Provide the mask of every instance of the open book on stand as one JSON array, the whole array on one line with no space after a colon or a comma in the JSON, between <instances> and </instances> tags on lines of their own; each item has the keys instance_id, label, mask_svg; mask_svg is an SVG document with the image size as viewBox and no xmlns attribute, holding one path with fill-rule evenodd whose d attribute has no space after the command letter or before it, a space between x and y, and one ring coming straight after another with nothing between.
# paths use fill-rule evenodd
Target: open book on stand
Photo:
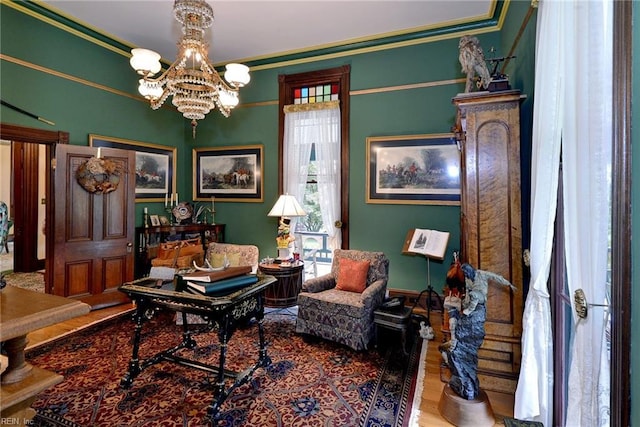
<instances>
[{"instance_id":1,"label":"open book on stand","mask_svg":"<svg viewBox=\"0 0 640 427\"><path fill-rule=\"evenodd\" d=\"M409 231L405 240L402 251L403 253L414 254L420 254L430 258L441 260L443 260L445 255L450 233L433 230L416 228Z\"/></svg>"}]
</instances>

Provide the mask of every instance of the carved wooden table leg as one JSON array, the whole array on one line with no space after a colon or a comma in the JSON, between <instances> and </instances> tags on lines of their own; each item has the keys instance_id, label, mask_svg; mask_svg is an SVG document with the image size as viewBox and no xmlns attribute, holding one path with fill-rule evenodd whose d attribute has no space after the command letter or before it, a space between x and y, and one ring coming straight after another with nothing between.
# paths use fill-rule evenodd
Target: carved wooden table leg
<instances>
[{"instance_id":1,"label":"carved wooden table leg","mask_svg":"<svg viewBox=\"0 0 640 427\"><path fill-rule=\"evenodd\" d=\"M28 376L33 368L33 366L25 361L25 353L24 351L28 341L26 335L22 335L8 340L3 343L8 359L8 367L2 375L1 380L1 384L11 384L20 381Z\"/></svg>"}]
</instances>

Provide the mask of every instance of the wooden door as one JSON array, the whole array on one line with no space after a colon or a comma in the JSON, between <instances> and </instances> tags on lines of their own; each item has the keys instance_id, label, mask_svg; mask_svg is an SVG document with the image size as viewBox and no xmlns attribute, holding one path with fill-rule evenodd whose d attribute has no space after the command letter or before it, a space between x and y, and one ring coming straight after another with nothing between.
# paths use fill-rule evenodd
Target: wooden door
<instances>
[{"instance_id":1,"label":"wooden door","mask_svg":"<svg viewBox=\"0 0 640 427\"><path fill-rule=\"evenodd\" d=\"M16 141L12 141L12 190L11 211L14 221L14 272L32 272L45 268L45 260L38 257L39 213L39 174L46 170L46 166L41 168L39 149L41 144ZM49 175L45 171L45 178Z\"/></svg>"},{"instance_id":2,"label":"wooden door","mask_svg":"<svg viewBox=\"0 0 640 427\"><path fill-rule=\"evenodd\" d=\"M97 148L66 145L56 148L55 193L53 198L55 214L53 276L52 293L60 296L76 298L91 305L93 309L114 305L128 301L127 297L116 288L124 282L133 280L134 268L134 255L133 250L134 234L135 188L135 153L131 151L101 148L101 157L107 158L119 165L122 171L119 185L115 191L105 194L92 193L84 189L77 181L75 176L79 166L97 153Z\"/></svg>"}]
</instances>

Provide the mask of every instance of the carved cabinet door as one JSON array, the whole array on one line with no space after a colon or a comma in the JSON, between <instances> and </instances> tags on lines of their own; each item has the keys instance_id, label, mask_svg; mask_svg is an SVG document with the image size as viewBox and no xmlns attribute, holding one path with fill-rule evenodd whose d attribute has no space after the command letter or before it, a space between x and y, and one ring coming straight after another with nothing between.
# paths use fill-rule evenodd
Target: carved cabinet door
<instances>
[{"instance_id":1,"label":"carved cabinet door","mask_svg":"<svg viewBox=\"0 0 640 427\"><path fill-rule=\"evenodd\" d=\"M486 336L479 353L479 375L481 388L509 393L515 392L520 367L523 302L522 220L521 211L520 146L520 103L522 98L518 90L511 91L471 93L457 96L452 100L458 110L458 127L463 131L461 167L462 192L461 197L461 261L470 263L474 268L500 274L518 288L518 293L498 284L489 285L485 329Z\"/></svg>"}]
</instances>

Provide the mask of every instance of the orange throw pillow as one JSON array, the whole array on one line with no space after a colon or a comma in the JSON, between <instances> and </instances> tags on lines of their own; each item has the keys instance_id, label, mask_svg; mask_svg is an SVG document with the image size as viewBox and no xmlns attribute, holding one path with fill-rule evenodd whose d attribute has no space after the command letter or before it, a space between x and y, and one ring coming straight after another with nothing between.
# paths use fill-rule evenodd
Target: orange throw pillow
<instances>
[{"instance_id":1,"label":"orange throw pillow","mask_svg":"<svg viewBox=\"0 0 640 427\"><path fill-rule=\"evenodd\" d=\"M340 290L361 293L365 290L368 270L371 262L367 260L358 261L346 258L340 259L339 270L337 281L336 288Z\"/></svg>"}]
</instances>

